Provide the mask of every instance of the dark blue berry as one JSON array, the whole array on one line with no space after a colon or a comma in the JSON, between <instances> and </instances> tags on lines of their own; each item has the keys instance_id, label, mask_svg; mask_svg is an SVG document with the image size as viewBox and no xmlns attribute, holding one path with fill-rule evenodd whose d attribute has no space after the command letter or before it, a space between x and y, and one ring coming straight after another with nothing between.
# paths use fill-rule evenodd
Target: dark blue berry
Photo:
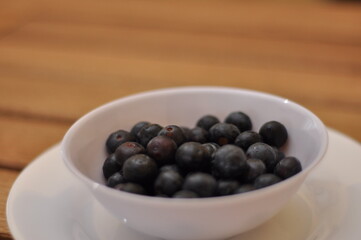
<instances>
[{"instance_id":1,"label":"dark blue berry","mask_svg":"<svg viewBox=\"0 0 361 240\"><path fill-rule=\"evenodd\" d=\"M183 190L188 190L194 192L201 197L210 197L215 195L217 187L217 182L213 176L209 174L205 173L197 172L199 173L190 173L185 179L183 186Z\"/></svg>"},{"instance_id":2,"label":"dark blue berry","mask_svg":"<svg viewBox=\"0 0 361 240\"><path fill-rule=\"evenodd\" d=\"M240 147L245 151L253 144L258 142L262 142L262 138L261 135L256 132L249 130L250 131L245 131L239 134L236 138L234 142L234 144Z\"/></svg>"},{"instance_id":3,"label":"dark blue berry","mask_svg":"<svg viewBox=\"0 0 361 240\"><path fill-rule=\"evenodd\" d=\"M254 185L256 189L263 188L277 183L283 180L279 177L275 175L270 173L265 173L267 174L263 174L257 177L254 182Z\"/></svg>"},{"instance_id":4,"label":"dark blue berry","mask_svg":"<svg viewBox=\"0 0 361 240\"><path fill-rule=\"evenodd\" d=\"M246 155L242 149L236 146L232 145L224 145L217 150L214 154L213 161L212 160L213 173L215 177L223 179L233 179L237 180L238 179L247 172L248 168Z\"/></svg>"},{"instance_id":5,"label":"dark blue berry","mask_svg":"<svg viewBox=\"0 0 361 240\"><path fill-rule=\"evenodd\" d=\"M191 129L189 142L190 141L204 143L208 142L209 136L209 132L203 128L199 127L196 127L192 129Z\"/></svg>"},{"instance_id":6,"label":"dark blue berry","mask_svg":"<svg viewBox=\"0 0 361 240\"><path fill-rule=\"evenodd\" d=\"M157 162L158 166L171 163L174 162L174 158L177 148L177 146L174 140L168 137L164 136L157 136L153 138L148 142L147 149L146 149L149 156L151 157Z\"/></svg>"},{"instance_id":7,"label":"dark blue berry","mask_svg":"<svg viewBox=\"0 0 361 240\"><path fill-rule=\"evenodd\" d=\"M254 185L250 184L244 184L242 185L234 191L234 194L236 194L248 192L252 191L256 189Z\"/></svg>"},{"instance_id":8,"label":"dark blue berry","mask_svg":"<svg viewBox=\"0 0 361 240\"><path fill-rule=\"evenodd\" d=\"M115 173L111 176L108 178L106 186L107 185L109 187L114 187L119 184L121 183L125 183L126 182L123 176L120 172L117 172Z\"/></svg>"},{"instance_id":9,"label":"dark blue berry","mask_svg":"<svg viewBox=\"0 0 361 240\"><path fill-rule=\"evenodd\" d=\"M149 141L153 138L158 135L158 134L162 129L162 127L160 125L156 124L149 124L151 125L147 125L140 129L137 135L137 138L140 144L146 147Z\"/></svg>"},{"instance_id":10,"label":"dark blue berry","mask_svg":"<svg viewBox=\"0 0 361 240\"><path fill-rule=\"evenodd\" d=\"M240 133L240 132L236 126L232 124L224 123L218 123L214 125L209 129L209 138L211 142L214 142L221 146L224 145L233 143L236 138Z\"/></svg>"},{"instance_id":11,"label":"dark blue berry","mask_svg":"<svg viewBox=\"0 0 361 240\"><path fill-rule=\"evenodd\" d=\"M187 190L181 190L177 192L173 195L173 198L197 198L199 197L195 192Z\"/></svg>"},{"instance_id":12,"label":"dark blue berry","mask_svg":"<svg viewBox=\"0 0 361 240\"><path fill-rule=\"evenodd\" d=\"M141 121L137 123L132 127L130 132L135 136L137 136L138 133L143 127L148 126L151 124L150 122L146 121Z\"/></svg>"},{"instance_id":13,"label":"dark blue berry","mask_svg":"<svg viewBox=\"0 0 361 240\"><path fill-rule=\"evenodd\" d=\"M165 127L157 134L160 136L165 136L170 138L174 140L178 147L179 146L186 141L186 138L183 131L181 127L174 125L169 125Z\"/></svg>"},{"instance_id":14,"label":"dark blue berry","mask_svg":"<svg viewBox=\"0 0 361 240\"><path fill-rule=\"evenodd\" d=\"M116 159L120 165L121 166L124 164L125 160L134 155L137 154L145 153L145 150L143 146L136 142L125 142L118 147L115 152Z\"/></svg>"},{"instance_id":15,"label":"dark blue berry","mask_svg":"<svg viewBox=\"0 0 361 240\"><path fill-rule=\"evenodd\" d=\"M267 144L263 143L255 143L249 147L246 153L249 158L253 158L262 160L265 164L268 172L273 172L274 167L275 167L278 162L276 153L272 147Z\"/></svg>"},{"instance_id":16,"label":"dark blue berry","mask_svg":"<svg viewBox=\"0 0 361 240\"><path fill-rule=\"evenodd\" d=\"M196 126L199 127L206 129L204 130L209 130L212 126L220 122L218 118L212 115L206 115L202 117L197 121Z\"/></svg>"},{"instance_id":17,"label":"dark blue berry","mask_svg":"<svg viewBox=\"0 0 361 240\"><path fill-rule=\"evenodd\" d=\"M155 181L155 185L154 186L156 194L164 194L168 196L171 196L178 191L181 190L183 183L183 178L178 172L174 171L162 171L158 176Z\"/></svg>"},{"instance_id":18,"label":"dark blue berry","mask_svg":"<svg viewBox=\"0 0 361 240\"><path fill-rule=\"evenodd\" d=\"M254 159L250 158L252 159L247 159L248 170L246 174L243 177L242 175L242 180L249 183L253 182L257 177L265 173L266 173L266 167L263 161L259 159Z\"/></svg>"},{"instance_id":19,"label":"dark blue berry","mask_svg":"<svg viewBox=\"0 0 361 240\"><path fill-rule=\"evenodd\" d=\"M232 112L226 117L225 122L228 123L235 125L239 130L241 132L245 131L253 129L252 128L252 123L250 118L249 117L249 116L242 112Z\"/></svg>"},{"instance_id":20,"label":"dark blue berry","mask_svg":"<svg viewBox=\"0 0 361 240\"><path fill-rule=\"evenodd\" d=\"M102 167L103 175L106 179L107 179L115 173L120 171L122 167L118 162L116 159L116 158L115 154L110 154L105 160Z\"/></svg>"},{"instance_id":21,"label":"dark blue berry","mask_svg":"<svg viewBox=\"0 0 361 240\"><path fill-rule=\"evenodd\" d=\"M276 156L277 162L278 162L284 158L285 158L285 154L277 148L273 146L274 152L275 150Z\"/></svg>"},{"instance_id":22,"label":"dark blue berry","mask_svg":"<svg viewBox=\"0 0 361 240\"><path fill-rule=\"evenodd\" d=\"M141 183L139 184L152 182L156 176L158 172L158 168L156 163L153 159L148 156L144 154L136 154L127 159L124 163L122 168L124 177L128 182Z\"/></svg>"},{"instance_id":23,"label":"dark blue berry","mask_svg":"<svg viewBox=\"0 0 361 240\"><path fill-rule=\"evenodd\" d=\"M111 133L108 137L106 141L106 148L109 154L110 153L114 153L117 147L123 143L125 142L134 141L136 140L135 136L129 132L124 130L118 130L118 131Z\"/></svg>"},{"instance_id":24,"label":"dark blue berry","mask_svg":"<svg viewBox=\"0 0 361 240\"><path fill-rule=\"evenodd\" d=\"M186 172L195 171L200 171L204 168L207 163L207 158L206 151L204 147L202 144L195 142L186 142L179 147L176 152L175 159L176 162L179 167L182 171L188 171Z\"/></svg>"},{"instance_id":25,"label":"dark blue berry","mask_svg":"<svg viewBox=\"0 0 361 240\"><path fill-rule=\"evenodd\" d=\"M215 143L209 143L211 142L202 144L203 147L204 145L206 152L207 158L210 162L213 158L214 153L221 147L219 145Z\"/></svg>"},{"instance_id":26,"label":"dark blue berry","mask_svg":"<svg viewBox=\"0 0 361 240\"><path fill-rule=\"evenodd\" d=\"M288 136L287 130L286 129L284 125L276 121L271 121L262 125L259 131L259 132L263 139L265 143L266 143L272 146L279 148L284 145L287 140Z\"/></svg>"},{"instance_id":27,"label":"dark blue berry","mask_svg":"<svg viewBox=\"0 0 361 240\"><path fill-rule=\"evenodd\" d=\"M170 165L165 165L159 168L159 172L168 171L173 171L177 172L182 175L180 170L178 166L176 164L172 164Z\"/></svg>"},{"instance_id":28,"label":"dark blue berry","mask_svg":"<svg viewBox=\"0 0 361 240\"><path fill-rule=\"evenodd\" d=\"M120 190L126 192L137 194L143 195L147 195L147 193L144 187L138 184L134 183L123 183L116 185L114 188L118 190Z\"/></svg>"},{"instance_id":29,"label":"dark blue berry","mask_svg":"<svg viewBox=\"0 0 361 240\"><path fill-rule=\"evenodd\" d=\"M187 127L183 126L181 126L181 128L185 137L186 140L184 141L190 141L191 133L191 129Z\"/></svg>"},{"instance_id":30,"label":"dark blue berry","mask_svg":"<svg viewBox=\"0 0 361 240\"><path fill-rule=\"evenodd\" d=\"M291 177L302 171L302 167L300 162L297 158L293 157L287 157L280 160L280 161L276 166L274 170L274 173L278 176L284 179Z\"/></svg>"},{"instance_id":31,"label":"dark blue berry","mask_svg":"<svg viewBox=\"0 0 361 240\"><path fill-rule=\"evenodd\" d=\"M234 180L219 180L217 183L217 191L216 191L218 196L222 196L234 194L234 193L239 187L239 182Z\"/></svg>"}]
</instances>

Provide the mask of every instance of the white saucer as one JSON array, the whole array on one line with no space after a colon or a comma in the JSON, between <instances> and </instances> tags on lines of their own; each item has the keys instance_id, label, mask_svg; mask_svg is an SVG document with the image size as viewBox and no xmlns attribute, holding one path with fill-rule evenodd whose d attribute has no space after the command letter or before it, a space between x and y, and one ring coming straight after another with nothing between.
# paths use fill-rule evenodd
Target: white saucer
<instances>
[{"instance_id":1,"label":"white saucer","mask_svg":"<svg viewBox=\"0 0 361 240\"><path fill-rule=\"evenodd\" d=\"M56 145L38 157L19 175L10 192L7 203L7 219L10 230L16 240L121 240L155 240L155 238L143 235L127 228L126 223L120 222L107 213L92 197L87 191L68 171L59 156L59 146ZM338 240L342 239L353 240L360 239L361 231L359 224L361 220L361 145L348 137L329 129L329 149L323 161L310 176L297 194L279 214L265 224L251 231L233 238L232 240L325 240Z\"/></svg>"}]
</instances>

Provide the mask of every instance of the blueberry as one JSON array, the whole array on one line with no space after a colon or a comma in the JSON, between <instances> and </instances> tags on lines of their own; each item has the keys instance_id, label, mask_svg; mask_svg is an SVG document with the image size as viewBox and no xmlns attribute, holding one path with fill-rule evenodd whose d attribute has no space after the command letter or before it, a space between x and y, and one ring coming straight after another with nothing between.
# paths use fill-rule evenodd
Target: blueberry
<instances>
[{"instance_id":1,"label":"blueberry","mask_svg":"<svg viewBox=\"0 0 361 240\"><path fill-rule=\"evenodd\" d=\"M262 125L259 131L259 132L263 139L265 143L276 147L279 148L284 145L287 140L288 136L287 130L286 129L284 125L276 121L271 121Z\"/></svg>"},{"instance_id":2,"label":"blueberry","mask_svg":"<svg viewBox=\"0 0 361 240\"><path fill-rule=\"evenodd\" d=\"M256 132L249 130L250 131L245 131L239 134L236 138L234 142L234 144L240 147L245 151L253 144L258 142L262 142L262 138L261 135Z\"/></svg>"},{"instance_id":3,"label":"blueberry","mask_svg":"<svg viewBox=\"0 0 361 240\"><path fill-rule=\"evenodd\" d=\"M140 144L146 147L149 141L153 138L158 135L158 134L162 129L162 127L160 125L156 124L149 124L151 125L147 125L140 129L137 135L137 138Z\"/></svg>"},{"instance_id":4,"label":"blueberry","mask_svg":"<svg viewBox=\"0 0 361 240\"><path fill-rule=\"evenodd\" d=\"M176 162L180 169L184 171L200 171L204 168L207 163L207 158L206 151L204 147L202 144L195 142L186 142L179 147L176 152L175 159Z\"/></svg>"},{"instance_id":5,"label":"blueberry","mask_svg":"<svg viewBox=\"0 0 361 240\"><path fill-rule=\"evenodd\" d=\"M257 177L254 182L254 185L256 189L263 188L277 183L282 181L283 180L279 177L275 175L270 173L265 173L267 174L263 174Z\"/></svg>"},{"instance_id":6,"label":"blueberry","mask_svg":"<svg viewBox=\"0 0 361 240\"><path fill-rule=\"evenodd\" d=\"M237 111L239 112L233 112L228 115L225 120L226 123L229 123L235 125L239 130L241 132L249 130L253 129L252 128L252 124L251 120L248 115L244 114L246 113L241 112Z\"/></svg>"},{"instance_id":7,"label":"blueberry","mask_svg":"<svg viewBox=\"0 0 361 240\"><path fill-rule=\"evenodd\" d=\"M285 158L285 154L277 148L275 147L273 147L274 150L276 154L277 163L278 162L284 158Z\"/></svg>"},{"instance_id":8,"label":"blueberry","mask_svg":"<svg viewBox=\"0 0 361 240\"><path fill-rule=\"evenodd\" d=\"M186 141L186 138L183 131L181 127L174 125L169 125L165 127L157 134L160 136L166 136L174 140L177 145L178 146L179 146Z\"/></svg>"},{"instance_id":9,"label":"blueberry","mask_svg":"<svg viewBox=\"0 0 361 240\"><path fill-rule=\"evenodd\" d=\"M210 143L205 143L201 145L204 146L206 151L207 158L208 158L210 162L211 160L212 159L214 154L220 147L218 144L209 142Z\"/></svg>"},{"instance_id":10,"label":"blueberry","mask_svg":"<svg viewBox=\"0 0 361 240\"><path fill-rule=\"evenodd\" d=\"M136 154L145 153L145 150L143 146L136 142L125 142L118 147L115 152L116 159L120 165L121 166L124 164L125 160L132 156Z\"/></svg>"},{"instance_id":11,"label":"blueberry","mask_svg":"<svg viewBox=\"0 0 361 240\"><path fill-rule=\"evenodd\" d=\"M159 168L159 172L168 171L173 171L177 172L182 175L180 170L178 166L179 165L173 164L169 164L171 165L165 165Z\"/></svg>"},{"instance_id":12,"label":"blueberry","mask_svg":"<svg viewBox=\"0 0 361 240\"><path fill-rule=\"evenodd\" d=\"M105 160L102 167L103 175L106 179L107 179L115 173L121 170L122 166L120 165L116 159L116 158L115 154L110 154Z\"/></svg>"},{"instance_id":13,"label":"blueberry","mask_svg":"<svg viewBox=\"0 0 361 240\"><path fill-rule=\"evenodd\" d=\"M184 141L190 141L191 133L191 129L187 127L183 126L181 126L181 128L185 137L186 140Z\"/></svg>"},{"instance_id":14,"label":"blueberry","mask_svg":"<svg viewBox=\"0 0 361 240\"><path fill-rule=\"evenodd\" d=\"M284 179L288 178L292 176L293 176L303 170L300 162L297 158L293 157L285 157L287 158L283 158L276 166L274 170L274 173L278 176Z\"/></svg>"},{"instance_id":15,"label":"blueberry","mask_svg":"<svg viewBox=\"0 0 361 240\"><path fill-rule=\"evenodd\" d=\"M254 185L250 184L244 184L242 185L234 191L234 194L236 194L248 192L252 191L256 189Z\"/></svg>"},{"instance_id":16,"label":"blueberry","mask_svg":"<svg viewBox=\"0 0 361 240\"><path fill-rule=\"evenodd\" d=\"M158 176L155 181L155 185L154 186L156 194L164 194L168 196L171 196L178 191L181 190L183 183L183 178L178 172L174 171L162 171Z\"/></svg>"},{"instance_id":17,"label":"blueberry","mask_svg":"<svg viewBox=\"0 0 361 240\"><path fill-rule=\"evenodd\" d=\"M109 154L114 153L117 147L123 143L126 142L131 141L135 141L136 139L134 135L127 131L123 130L118 130L118 131L111 133L108 137L106 141L106 147Z\"/></svg>"},{"instance_id":18,"label":"blueberry","mask_svg":"<svg viewBox=\"0 0 361 240\"><path fill-rule=\"evenodd\" d=\"M276 153L272 147L267 144L263 143L255 143L249 147L246 153L249 158L253 158L262 160L265 164L268 172L273 172L273 170L275 166L278 162Z\"/></svg>"},{"instance_id":19,"label":"blueberry","mask_svg":"<svg viewBox=\"0 0 361 240\"><path fill-rule=\"evenodd\" d=\"M138 133L143 127L148 126L151 124L150 122L146 121L141 121L137 123L131 128L130 134L131 133L135 136L137 136Z\"/></svg>"},{"instance_id":20,"label":"blueberry","mask_svg":"<svg viewBox=\"0 0 361 240\"><path fill-rule=\"evenodd\" d=\"M240 133L240 132L236 126L232 124L224 123L218 123L214 125L209 129L209 134L210 134L209 138L211 142L214 142L221 146L226 144L230 144L233 143L236 138Z\"/></svg>"},{"instance_id":21,"label":"blueberry","mask_svg":"<svg viewBox=\"0 0 361 240\"><path fill-rule=\"evenodd\" d=\"M242 177L242 180L249 183L253 182L256 178L262 174L266 173L266 167L262 160L258 159L254 159L250 158L252 159L247 159L248 170L246 174Z\"/></svg>"},{"instance_id":22,"label":"blueberry","mask_svg":"<svg viewBox=\"0 0 361 240\"><path fill-rule=\"evenodd\" d=\"M243 150L237 146L231 145L224 145L217 150L214 154L212 163L213 169L213 173L215 177L223 179L235 179L235 180L239 178L247 172L248 166L246 160L246 156Z\"/></svg>"},{"instance_id":23,"label":"blueberry","mask_svg":"<svg viewBox=\"0 0 361 240\"><path fill-rule=\"evenodd\" d=\"M209 134L209 132L203 128L199 127L194 127L196 128L191 129L190 134L190 141L204 143L208 142Z\"/></svg>"},{"instance_id":24,"label":"blueberry","mask_svg":"<svg viewBox=\"0 0 361 240\"><path fill-rule=\"evenodd\" d=\"M215 179L212 175L205 173L198 172L196 173L189 173L185 179L183 186L183 190L188 190L194 192L201 197L209 197L214 196L216 191L217 185L217 183Z\"/></svg>"},{"instance_id":25,"label":"blueberry","mask_svg":"<svg viewBox=\"0 0 361 240\"><path fill-rule=\"evenodd\" d=\"M120 172L117 172L115 173L111 176L108 178L106 186L107 185L109 187L115 187L117 184L124 183L126 182L123 176Z\"/></svg>"},{"instance_id":26,"label":"blueberry","mask_svg":"<svg viewBox=\"0 0 361 240\"><path fill-rule=\"evenodd\" d=\"M114 188L118 190L120 190L126 192L137 194L144 195L148 194L147 193L143 186L140 185L135 183L123 183L116 185Z\"/></svg>"},{"instance_id":27,"label":"blueberry","mask_svg":"<svg viewBox=\"0 0 361 240\"><path fill-rule=\"evenodd\" d=\"M206 129L204 130L209 130L212 126L220 122L218 118L212 115L206 115L202 117L197 121L196 126L199 127Z\"/></svg>"},{"instance_id":28,"label":"blueberry","mask_svg":"<svg viewBox=\"0 0 361 240\"><path fill-rule=\"evenodd\" d=\"M230 195L234 193L239 187L239 185L238 181L232 180L219 180L217 183L217 195L221 196Z\"/></svg>"},{"instance_id":29,"label":"blueberry","mask_svg":"<svg viewBox=\"0 0 361 240\"><path fill-rule=\"evenodd\" d=\"M197 198L199 197L195 192L187 190L181 190L177 192L173 195L173 198Z\"/></svg>"},{"instance_id":30,"label":"blueberry","mask_svg":"<svg viewBox=\"0 0 361 240\"><path fill-rule=\"evenodd\" d=\"M149 156L151 157L157 162L158 166L171 163L174 161L174 158L177 147L176 143L171 138L164 136L157 136L152 139L149 142L146 149Z\"/></svg>"},{"instance_id":31,"label":"blueberry","mask_svg":"<svg viewBox=\"0 0 361 240\"><path fill-rule=\"evenodd\" d=\"M156 163L153 159L148 156L144 154L136 154L127 159L124 163L122 168L124 177L128 182L141 183L139 184L144 183L145 184L153 181L156 176L158 172L157 164Z\"/></svg>"}]
</instances>

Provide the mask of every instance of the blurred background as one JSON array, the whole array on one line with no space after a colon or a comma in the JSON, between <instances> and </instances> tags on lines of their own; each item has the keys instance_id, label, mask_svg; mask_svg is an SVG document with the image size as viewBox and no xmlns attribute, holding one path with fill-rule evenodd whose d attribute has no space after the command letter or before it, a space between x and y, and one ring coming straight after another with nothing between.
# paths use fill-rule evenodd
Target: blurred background
<instances>
[{"instance_id":1,"label":"blurred background","mask_svg":"<svg viewBox=\"0 0 361 240\"><path fill-rule=\"evenodd\" d=\"M159 88L190 85L220 85L259 90L279 95L297 102L311 109L329 126L347 134L361 141L361 5L356 1L297 0L289 1L229 1L201 0L187 1L139 0L127 1L109 0L105 1L95 0L62 1L44 0L0 0L0 90L1 164L11 168L20 169L35 157L39 152L60 141L67 128L78 118L90 110L111 100L134 93Z\"/></svg>"}]
</instances>

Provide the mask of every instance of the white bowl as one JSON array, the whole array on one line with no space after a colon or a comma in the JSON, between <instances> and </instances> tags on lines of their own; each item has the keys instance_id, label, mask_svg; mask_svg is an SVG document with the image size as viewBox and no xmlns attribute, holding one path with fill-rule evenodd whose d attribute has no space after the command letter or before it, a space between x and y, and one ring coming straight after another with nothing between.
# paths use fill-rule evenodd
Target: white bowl
<instances>
[{"instance_id":1,"label":"white bowl","mask_svg":"<svg viewBox=\"0 0 361 240\"><path fill-rule=\"evenodd\" d=\"M268 220L278 212L297 191L309 173L321 160L326 150L328 141L327 130L319 118L303 107L286 99L263 93L253 91L230 88L216 87L183 87L152 91L123 98L104 105L92 111L81 118L69 129L64 138L61 145L62 156L69 170L81 180L88 188L94 197L111 213L131 228L147 234L165 239L184 240L199 240L222 239L233 236L256 227ZM283 123L288 130L289 138L285 151L286 155L296 156L302 163L303 171L296 175L277 184L247 193L222 197L195 199L173 199L144 196L123 192L106 187L102 175L102 165L106 157L106 153L104 144L109 134L119 129L129 130L135 123L144 120L163 125L174 124L193 127L198 119L205 114L212 114L218 116L222 121L231 111L242 111L249 115L253 123L253 129L258 131L262 124L268 121L275 120Z\"/></svg>"}]
</instances>

